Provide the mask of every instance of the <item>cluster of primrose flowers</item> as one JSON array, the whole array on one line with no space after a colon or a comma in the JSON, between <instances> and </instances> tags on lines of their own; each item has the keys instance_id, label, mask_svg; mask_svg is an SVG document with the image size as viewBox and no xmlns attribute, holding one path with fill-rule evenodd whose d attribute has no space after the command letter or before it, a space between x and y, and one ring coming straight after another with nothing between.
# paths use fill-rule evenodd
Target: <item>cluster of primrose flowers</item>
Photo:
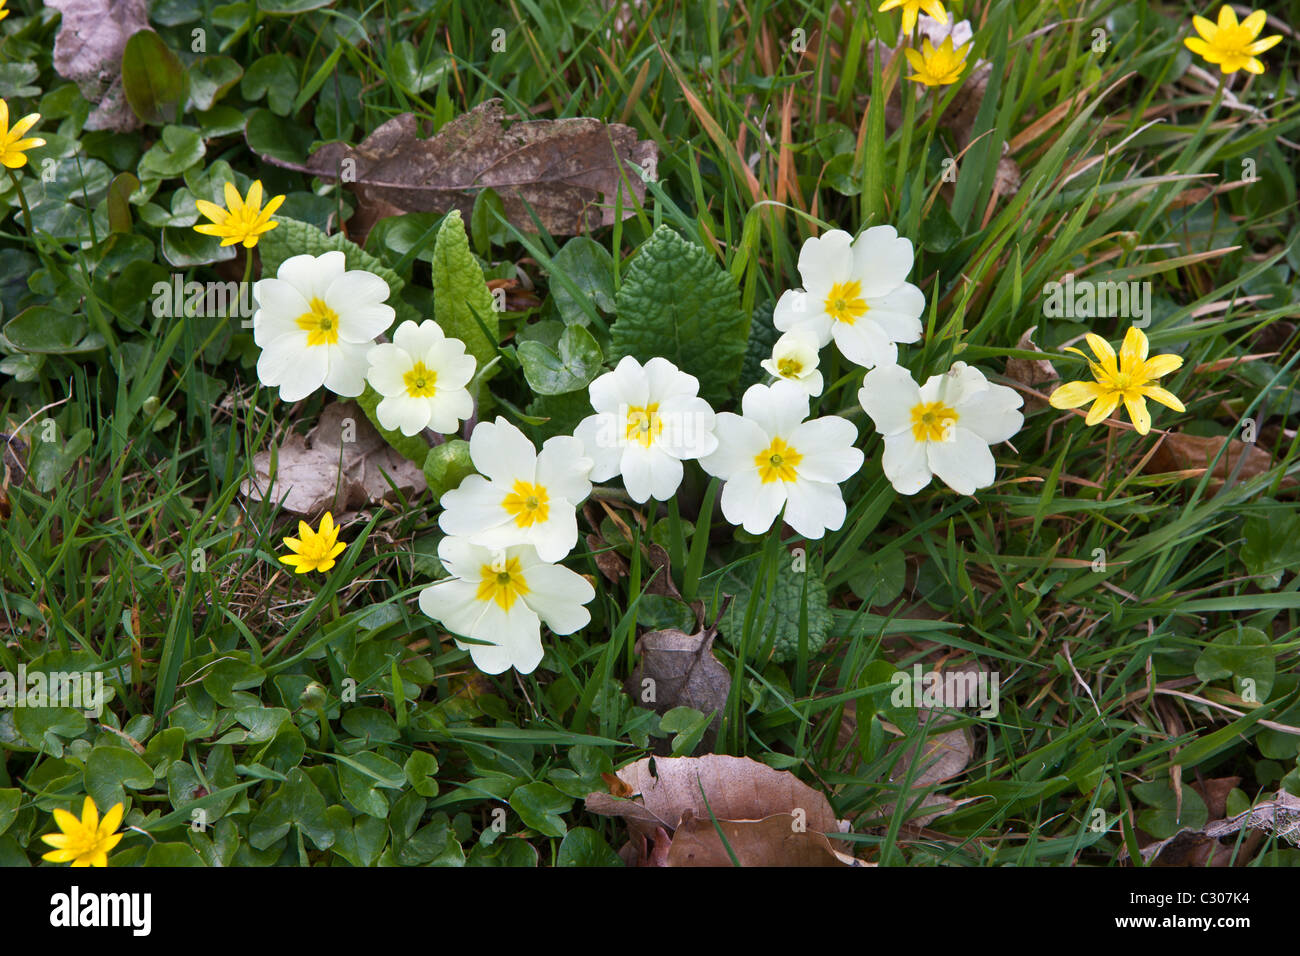
<instances>
[{"instance_id":1,"label":"cluster of primrose flowers","mask_svg":"<svg viewBox=\"0 0 1300 956\"><path fill-rule=\"evenodd\" d=\"M857 399L883 439L882 471L900 493L915 494L937 477L958 493L971 494L995 482L992 446L1010 439L1023 426L1022 397L962 361L918 384L898 362L899 345L920 341L926 296L906 279L913 266L913 246L891 226L876 226L855 238L837 229L803 243L797 264L803 287L782 293L773 320L781 335L763 364L774 380L745 391L739 413L717 412L699 394L699 381L663 357L626 358L587 387L592 411L569 435L551 437L539 448L502 416L469 430L469 452L476 472L441 497L439 557L449 575L421 590L421 611L442 624L484 673L532 672L543 658L542 625L563 636L588 625L595 591L587 579L562 565L579 541L577 511L594 483L620 478L630 498L639 503L670 500L677 492L688 460L722 481L720 507L724 519L757 536L781 522L811 540L841 527L847 514L841 487L864 463L855 424L835 414L810 419L810 400L824 390L818 353L832 343L847 360L867 370ZM293 402L321 388L352 398L368 383L383 397L376 410L381 424L410 436L424 429L451 434L474 415L467 387L476 361L432 320L399 324L389 342L378 342L395 319L384 280L369 272L347 270L342 253L287 258L276 276L254 284L258 379ZM1148 358L1142 333L1132 330L1118 361L1098 336L1088 339L1099 357L1098 383L1076 383L1058 390L1064 408L1095 400L1091 423L1123 400L1141 431L1149 427L1143 397L1178 402L1150 382L1179 364L1177 356ZM315 531L303 521L282 560L300 573L329 570L346 547L330 513ZM266 226L252 211L243 217L249 229Z\"/></svg>"},{"instance_id":2,"label":"cluster of primrose flowers","mask_svg":"<svg viewBox=\"0 0 1300 956\"><path fill-rule=\"evenodd\" d=\"M564 636L589 624L593 586L561 563L578 543L576 510L597 482L619 477L636 502L669 500L677 491L688 459L724 482L720 505L726 521L759 535L780 518L804 538L817 539L841 526L847 513L840 488L865 462L853 423L836 415L809 419L809 401L823 392L818 352L832 342L845 358L867 370L857 398L883 440L882 471L900 494L915 494L937 477L958 493L971 494L995 481L992 446L1012 438L1022 427L1021 397L962 361L918 385L898 361L898 345L920 341L925 295L905 279L913 266L912 244L889 226L875 226L855 238L838 229L805 241L797 263L803 285L780 296L773 321L782 334L763 366L775 381L746 390L739 414L715 411L698 395L699 381L660 356L642 364L630 356L588 386L594 414L538 449L506 419L480 423L470 433L470 457L477 471L443 496L439 556L449 575L420 592L419 607L457 636L457 645L486 673L531 672L542 661L541 624ZM409 436L426 429L451 434L474 413L467 387L477 369L474 358L432 320L403 322L382 342L395 318L382 277L347 268L342 252L287 258L276 275L255 283L254 341L260 347L257 375L286 401L301 400L322 387L345 397L359 396L368 382L383 397L375 410L382 426ZM1146 335L1130 327L1118 354L1102 337L1088 333L1093 381L1062 384L1049 398L1056 409L1091 404L1085 424L1097 425L1123 403L1139 434L1150 431L1147 397L1182 412L1182 402L1154 382L1182 365L1179 355L1149 355ZM1258 10L1241 21L1224 5L1216 23L1197 16L1186 46L1225 72L1264 72L1259 55L1282 37L1258 38L1267 16ZM41 837L52 849L43 859L80 866L107 866L107 855L121 839L122 803L102 818L88 795L80 819L62 809L53 813L60 832ZM277 224L273 216L285 197L263 200L263 185L257 180L242 198L231 182L224 187L225 208L203 200L198 209L210 221L195 230L250 249ZM328 512L314 531L303 521L281 560L299 573L330 570L346 546ZM905 50L915 81L931 86L953 84L962 74L969 43L954 50L951 33L937 50L927 38L921 52ZM13 180L43 139L25 136L41 119L35 112L10 125L8 104L0 98L0 161ZM885 0L880 11L902 7L904 33L911 34L920 11L947 25L941 0Z\"/></svg>"}]
</instances>

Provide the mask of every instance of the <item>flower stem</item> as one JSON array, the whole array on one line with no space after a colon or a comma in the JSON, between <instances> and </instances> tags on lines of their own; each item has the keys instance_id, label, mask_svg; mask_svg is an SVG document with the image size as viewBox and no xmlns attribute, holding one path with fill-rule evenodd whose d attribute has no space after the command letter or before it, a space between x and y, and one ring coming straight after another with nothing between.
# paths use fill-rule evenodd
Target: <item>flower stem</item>
<instances>
[{"instance_id":1,"label":"flower stem","mask_svg":"<svg viewBox=\"0 0 1300 956\"><path fill-rule=\"evenodd\" d=\"M24 217L25 225L28 234L35 244L36 239L29 206L17 175L13 169L5 168L16 190ZM39 243L37 243L38 249L39 252Z\"/></svg>"}]
</instances>

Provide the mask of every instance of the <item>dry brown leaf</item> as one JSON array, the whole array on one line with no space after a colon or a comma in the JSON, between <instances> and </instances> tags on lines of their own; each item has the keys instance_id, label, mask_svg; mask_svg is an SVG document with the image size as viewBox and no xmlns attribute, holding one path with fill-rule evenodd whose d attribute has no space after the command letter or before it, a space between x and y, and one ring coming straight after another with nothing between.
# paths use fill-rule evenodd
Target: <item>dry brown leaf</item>
<instances>
[{"instance_id":1,"label":"dry brown leaf","mask_svg":"<svg viewBox=\"0 0 1300 956\"><path fill-rule=\"evenodd\" d=\"M1240 785L1242 778L1238 776L1207 779L1198 784L1193 784L1193 788L1199 793L1205 803L1209 820L1218 820L1226 817L1226 801L1231 791Z\"/></svg>"},{"instance_id":2,"label":"dry brown leaf","mask_svg":"<svg viewBox=\"0 0 1300 956\"><path fill-rule=\"evenodd\" d=\"M541 307L541 300L536 292L518 278L495 278L487 280L487 286L496 296L496 290L501 289L504 296L504 311L514 313L527 311Z\"/></svg>"},{"instance_id":3,"label":"dry brown leaf","mask_svg":"<svg viewBox=\"0 0 1300 956\"><path fill-rule=\"evenodd\" d=\"M1036 387L1044 383L1060 379L1059 375L1048 359L1029 359L1009 358L1006 364L1006 374L1008 378L1027 386ZM1032 335L1036 330L1036 326L1025 331L1017 342L1016 349L1038 352L1043 352L1032 340ZM1041 406L1045 404L1041 399L1031 398L1029 400Z\"/></svg>"},{"instance_id":4,"label":"dry brown leaf","mask_svg":"<svg viewBox=\"0 0 1300 956\"><path fill-rule=\"evenodd\" d=\"M285 510L298 515L313 515L323 511L344 512L394 497L388 479L406 496L419 494L428 488L421 469L390 447L354 402L334 402L323 410L317 423L305 438L292 432L277 449L277 473L272 481L270 450L259 452L254 457L254 476L243 483L240 492L253 499L280 502Z\"/></svg>"},{"instance_id":5,"label":"dry brown leaf","mask_svg":"<svg viewBox=\"0 0 1300 956\"><path fill-rule=\"evenodd\" d=\"M657 543L649 543L641 548L647 559L648 568L643 572L648 579L643 587L644 593L657 594L681 600L683 599L672 578L669 552Z\"/></svg>"},{"instance_id":6,"label":"dry brown leaf","mask_svg":"<svg viewBox=\"0 0 1300 956\"><path fill-rule=\"evenodd\" d=\"M653 142L639 140L633 128L586 117L517 121L505 127L502 100L490 99L448 123L434 137L422 138L414 114L402 114L379 126L356 148L340 142L325 143L301 165L263 155L265 161L315 176L349 183L359 196L362 224L400 212L446 212L457 208L468 220L477 193L490 186L500 195L507 218L521 230L536 230L529 207L551 235L574 235L614 223L619 201L624 219L633 215L645 198L643 171L651 181L656 177L657 147Z\"/></svg>"},{"instance_id":7,"label":"dry brown leaf","mask_svg":"<svg viewBox=\"0 0 1300 956\"><path fill-rule=\"evenodd\" d=\"M837 853L824 833L801 829L803 823L791 813L774 814L760 820L718 820L717 825L708 816L698 817L688 810L674 833L666 855L666 865L672 867L728 867L736 865L752 867L834 867L863 865L850 856ZM728 845L736 860L728 852Z\"/></svg>"},{"instance_id":8,"label":"dry brown leaf","mask_svg":"<svg viewBox=\"0 0 1300 956\"><path fill-rule=\"evenodd\" d=\"M123 50L127 41L135 32L148 28L148 3L144 0L47 0L47 6L60 11L63 17L54 43L53 64L59 75L76 83L83 97L90 102L98 104L86 120L85 129L124 132L136 129L141 124L125 99L120 73Z\"/></svg>"},{"instance_id":9,"label":"dry brown leaf","mask_svg":"<svg viewBox=\"0 0 1300 956\"><path fill-rule=\"evenodd\" d=\"M648 840L644 834L635 834L617 851L627 867L668 867L667 856L671 843L671 837L661 826L654 829L653 838Z\"/></svg>"},{"instance_id":10,"label":"dry brown leaf","mask_svg":"<svg viewBox=\"0 0 1300 956\"><path fill-rule=\"evenodd\" d=\"M906 779L913 763L919 761L919 768L911 785L918 789L943 783L962 773L969 763L973 750L972 741L966 728L930 734L920 746L920 756L917 755L918 746L908 748L895 766L890 779L901 782ZM953 719L947 715L934 714L929 718L932 725L945 723Z\"/></svg>"},{"instance_id":11,"label":"dry brown leaf","mask_svg":"<svg viewBox=\"0 0 1300 956\"><path fill-rule=\"evenodd\" d=\"M927 707L918 707L918 717L923 724L928 720L933 732L922 741L919 759L916 745L909 747L900 755L891 772L890 781L901 785L906 778L915 759L921 762L911 787L917 791L940 784L962 773L970 763L975 742L968 729L937 731L938 727L955 719L951 714L933 712ZM978 798L955 799L939 794L927 794L914 808L915 796L910 797L905 801L911 815L906 822L910 827L922 827ZM944 682L954 696L952 702L955 707L980 707L979 698L966 696L977 693L977 688L962 681L953 680ZM850 703L842 719L837 740L840 747L848 749L857 733L856 708ZM982 669L978 662L968 661L961 664L942 668L945 676L968 672L978 675ZM893 815L896 803L887 801L874 808L869 815L874 819L888 819ZM949 650L940 647L925 658L932 664L939 665ZM853 747L845 770L852 771L861 760ZM903 745L899 741L890 748L896 751ZM901 734L901 730L886 724L893 732Z\"/></svg>"},{"instance_id":12,"label":"dry brown leaf","mask_svg":"<svg viewBox=\"0 0 1300 956\"><path fill-rule=\"evenodd\" d=\"M1214 466L1212 478L1222 481L1235 472L1237 481L1243 481L1264 474L1272 467L1272 458L1268 451L1256 445L1222 437L1201 437L1170 431L1148 461L1146 470L1151 473L1178 472L1191 472L1187 477L1200 477L1227 443L1227 448Z\"/></svg>"},{"instance_id":13,"label":"dry brown leaf","mask_svg":"<svg viewBox=\"0 0 1300 956\"><path fill-rule=\"evenodd\" d=\"M629 572L626 560L596 533L588 533L586 537L586 541L598 568L603 576L608 580L615 583L621 578L627 576Z\"/></svg>"},{"instance_id":14,"label":"dry brown leaf","mask_svg":"<svg viewBox=\"0 0 1300 956\"><path fill-rule=\"evenodd\" d=\"M585 808L597 814L623 817L630 830L634 846L643 838L650 840L658 827L675 832L686 813L709 819L709 810L720 821L760 821L775 814L795 814L809 832L848 832L848 821L837 821L826 797L785 771L779 771L748 758L717 755L699 757L645 758L619 770L618 777L637 797L631 800L620 799L605 793L589 793Z\"/></svg>"},{"instance_id":15,"label":"dry brown leaf","mask_svg":"<svg viewBox=\"0 0 1300 956\"><path fill-rule=\"evenodd\" d=\"M1017 163L1008 155L1003 155L999 160L995 171L994 184L994 192L1001 196L1012 196L1018 192L1022 183L1022 173ZM1007 146L1004 142L1004 151Z\"/></svg>"},{"instance_id":16,"label":"dry brown leaf","mask_svg":"<svg viewBox=\"0 0 1300 956\"><path fill-rule=\"evenodd\" d=\"M921 746L920 766L910 788L916 792L940 784L962 773L969 764L973 751L973 741L968 729L957 729L927 736ZM915 796L910 797L904 801L904 806L909 815L906 821L909 826L923 827L975 798L969 798L959 801L941 794L928 794L914 807ZM918 748L914 745L905 751L894 766L889 780L900 785L906 780ZM874 816L885 819L892 818L897 803L887 801L874 810ZM947 715L934 714L929 717L932 724L946 723L954 718ZM926 719L924 710L920 719Z\"/></svg>"},{"instance_id":17,"label":"dry brown leaf","mask_svg":"<svg viewBox=\"0 0 1300 956\"><path fill-rule=\"evenodd\" d=\"M981 60L962 81L960 88L941 118L944 126L953 131L957 138L958 149L965 149L971 142L975 120L983 102L992 71L992 65Z\"/></svg>"},{"instance_id":18,"label":"dry brown leaf","mask_svg":"<svg viewBox=\"0 0 1300 956\"><path fill-rule=\"evenodd\" d=\"M631 787L626 784L615 774L607 772L602 772L601 777L609 789L611 795L618 797L631 797L633 794Z\"/></svg>"},{"instance_id":19,"label":"dry brown leaf","mask_svg":"<svg viewBox=\"0 0 1300 956\"><path fill-rule=\"evenodd\" d=\"M661 715L680 705L716 715L700 742L708 749L715 740L722 710L727 700L732 683L730 673L714 656L712 648L717 635L716 627L711 627L692 635L673 629L646 632L637 640L634 650L642 658L625 684L626 691L635 701L648 703L651 709ZM647 688L654 692L646 701Z\"/></svg>"}]
</instances>

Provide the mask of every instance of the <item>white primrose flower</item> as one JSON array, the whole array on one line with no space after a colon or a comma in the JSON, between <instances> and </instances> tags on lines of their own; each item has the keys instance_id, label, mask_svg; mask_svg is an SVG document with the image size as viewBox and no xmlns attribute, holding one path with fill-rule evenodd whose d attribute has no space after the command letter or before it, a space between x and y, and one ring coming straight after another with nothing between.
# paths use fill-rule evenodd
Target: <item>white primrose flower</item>
<instances>
[{"instance_id":1,"label":"white primrose flower","mask_svg":"<svg viewBox=\"0 0 1300 956\"><path fill-rule=\"evenodd\" d=\"M866 375L858 399L884 439L883 472L899 493L910 495L924 488L935 474L958 494L971 494L994 483L995 461L989 446L1010 439L1023 425L1022 398L1014 389L989 383L979 370L959 361L944 374L933 375L919 387L906 369L898 366L876 368Z\"/></svg>"},{"instance_id":2,"label":"white primrose flower","mask_svg":"<svg viewBox=\"0 0 1300 956\"><path fill-rule=\"evenodd\" d=\"M698 397L699 381L662 357L654 357L642 366L634 357L624 357L614 371L603 374L590 384L589 395L596 414L585 418L573 431L593 460L590 478L601 482L621 473L627 493L634 501L667 500L677 491L683 476L682 460L702 457L716 450L715 414L707 402Z\"/></svg>"},{"instance_id":3,"label":"white primrose flower","mask_svg":"<svg viewBox=\"0 0 1300 956\"><path fill-rule=\"evenodd\" d=\"M305 398L322 386L342 396L355 397L364 391L367 352L375 337L386 331L395 319L395 309L383 303L391 290L380 276L361 270L347 271L344 253L333 250L318 257L300 255L284 260L275 278L262 279L253 285L257 309L253 316L254 341L262 350L257 365L258 378L266 387L279 386L281 400L291 402Z\"/></svg>"},{"instance_id":4,"label":"white primrose flower","mask_svg":"<svg viewBox=\"0 0 1300 956\"><path fill-rule=\"evenodd\" d=\"M487 643L456 642L459 649L468 650L476 667L488 674L498 674L512 667L524 674L531 673L543 657L539 626L544 623L557 635L569 635L588 624L591 616L585 605L595 597L595 590L585 578L567 568L541 560L531 544L491 550L463 538L447 536L438 544L438 557L451 576L422 589L418 599L421 610L456 635Z\"/></svg>"},{"instance_id":5,"label":"white primrose flower","mask_svg":"<svg viewBox=\"0 0 1300 956\"><path fill-rule=\"evenodd\" d=\"M705 471L725 480L720 503L725 519L755 535L767 531L784 507L784 522L805 538L814 539L841 526L847 512L838 485L857 472L864 460L863 452L854 447L858 431L849 420L831 415L804 422L809 412L809 395L798 385L781 379L770 386L752 385L742 397L742 415L718 413L716 431L720 447L700 462Z\"/></svg>"},{"instance_id":6,"label":"white primrose flower","mask_svg":"<svg viewBox=\"0 0 1300 956\"><path fill-rule=\"evenodd\" d=\"M383 397L376 407L377 418L384 427L411 437L427 427L444 434L456 432L461 420L469 418L473 411L473 402L466 388L477 368L474 356L466 354L463 341L446 336L433 319L418 323L407 320L395 330L392 342L373 345L367 352L369 384Z\"/></svg>"},{"instance_id":7,"label":"white primrose flower","mask_svg":"<svg viewBox=\"0 0 1300 956\"><path fill-rule=\"evenodd\" d=\"M444 494L441 500L444 510L438 523L445 534L466 537L479 546L497 549L523 544L533 545L543 561L558 561L567 555L578 541L576 506L589 495L591 487L588 477L593 463L578 439L565 435L547 439L539 453L519 429L499 416L494 423L480 421L470 437L470 457L479 474L466 477L459 487Z\"/></svg>"},{"instance_id":8,"label":"white primrose flower","mask_svg":"<svg viewBox=\"0 0 1300 956\"><path fill-rule=\"evenodd\" d=\"M851 361L866 368L897 363L897 343L911 343L920 339L925 301L920 289L905 281L913 265L912 244L891 226L871 227L854 240L845 232L837 229L807 240L801 248L798 265L804 289L785 291L775 307L774 326L782 332L801 327L814 335L819 348L834 340L841 353Z\"/></svg>"},{"instance_id":9,"label":"white primrose flower","mask_svg":"<svg viewBox=\"0 0 1300 956\"><path fill-rule=\"evenodd\" d=\"M803 388L808 395L815 397L821 394L824 386L823 376L819 370L818 341L809 329L797 327L782 335L774 345L771 357L762 361L761 366L776 378L791 381Z\"/></svg>"}]
</instances>

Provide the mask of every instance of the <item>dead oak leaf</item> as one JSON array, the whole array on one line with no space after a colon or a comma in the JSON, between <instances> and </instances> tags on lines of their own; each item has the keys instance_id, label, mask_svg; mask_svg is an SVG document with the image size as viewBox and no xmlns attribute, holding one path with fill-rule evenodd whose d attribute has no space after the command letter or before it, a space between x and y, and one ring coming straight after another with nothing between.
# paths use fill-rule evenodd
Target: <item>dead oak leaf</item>
<instances>
[{"instance_id":1,"label":"dead oak leaf","mask_svg":"<svg viewBox=\"0 0 1300 956\"><path fill-rule=\"evenodd\" d=\"M367 207L381 206L383 212L447 212L456 208L468 219L478 192L491 187L501 198L507 219L523 230L536 230L532 212L551 235L574 235L614 224L621 203L623 219L632 216L645 199L645 180L655 180L658 159L656 143L639 140L633 128L585 117L517 121L506 127L501 99L491 99L451 121L432 137L420 137L417 117L407 112L385 122L356 147L337 142L324 144L301 165L265 155L265 161L317 177L348 182L361 200L358 215L365 217Z\"/></svg>"}]
</instances>

